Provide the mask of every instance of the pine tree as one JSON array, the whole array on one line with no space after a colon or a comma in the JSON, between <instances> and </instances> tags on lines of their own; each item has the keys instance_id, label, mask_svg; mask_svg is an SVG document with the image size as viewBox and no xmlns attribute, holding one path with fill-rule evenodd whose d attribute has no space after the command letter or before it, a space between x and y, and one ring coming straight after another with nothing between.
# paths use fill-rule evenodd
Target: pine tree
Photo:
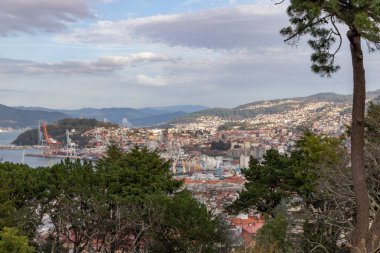
<instances>
[{"instance_id":1,"label":"pine tree","mask_svg":"<svg viewBox=\"0 0 380 253\"><path fill-rule=\"evenodd\" d=\"M370 219L368 190L365 178L364 155L364 123L365 101L366 97L364 60L362 49L362 39L366 41L370 51L374 51L380 48L380 0L291 0L287 11L291 25L280 32L286 37L286 42L296 44L301 36L306 35L311 36L309 44L313 50L311 57L313 71L323 76L329 76L340 69L335 63L335 56L341 47L343 39L341 27L345 26L348 30L346 35L350 45L353 71L353 99L351 143L351 161L356 208L355 227L351 238L352 252L371 252L378 248L380 235L380 209L372 223Z\"/></svg>"}]
</instances>

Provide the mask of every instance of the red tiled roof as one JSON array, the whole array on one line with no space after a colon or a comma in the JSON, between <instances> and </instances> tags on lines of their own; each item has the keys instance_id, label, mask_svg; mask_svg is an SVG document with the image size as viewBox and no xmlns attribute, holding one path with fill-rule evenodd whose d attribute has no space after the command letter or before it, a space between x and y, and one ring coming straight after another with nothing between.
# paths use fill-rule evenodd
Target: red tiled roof
<instances>
[{"instance_id":1,"label":"red tiled roof","mask_svg":"<svg viewBox=\"0 0 380 253\"><path fill-rule=\"evenodd\" d=\"M242 227L243 231L245 231L248 233L253 234L257 234L258 230L264 226L265 222L263 219L259 219L252 217L248 217L248 219L234 218L230 219L232 227L233 226L238 226Z\"/></svg>"}]
</instances>

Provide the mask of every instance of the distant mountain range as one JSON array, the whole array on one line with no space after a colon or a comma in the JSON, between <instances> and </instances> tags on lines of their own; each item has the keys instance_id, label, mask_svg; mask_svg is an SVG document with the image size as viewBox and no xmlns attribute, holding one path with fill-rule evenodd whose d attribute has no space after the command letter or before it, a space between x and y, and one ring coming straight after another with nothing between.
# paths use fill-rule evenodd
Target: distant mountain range
<instances>
[{"instance_id":1,"label":"distant mountain range","mask_svg":"<svg viewBox=\"0 0 380 253\"><path fill-rule=\"evenodd\" d=\"M208 107L197 105L180 105L178 106L156 107L151 107L138 109L130 108L105 108L99 109L89 108L85 108L78 110L59 110L62 112L76 118L84 117L87 118L94 118L98 120L103 120L105 119L110 122L118 124L122 124L123 118L127 118L129 122L133 125L137 127L142 127L160 124L184 115L194 112L203 110L208 108Z\"/></svg>"},{"instance_id":2,"label":"distant mountain range","mask_svg":"<svg viewBox=\"0 0 380 253\"><path fill-rule=\"evenodd\" d=\"M4 105L0 105L0 127L9 128L7 127L16 128L22 128L30 126L36 126L38 119L43 119L49 122L54 122L60 119L69 117L68 115L61 112L50 112L42 110L27 110L9 107Z\"/></svg>"},{"instance_id":3,"label":"distant mountain range","mask_svg":"<svg viewBox=\"0 0 380 253\"><path fill-rule=\"evenodd\" d=\"M334 93L319 93L311 96L261 101L241 105L234 108L210 108L199 105L185 105L161 107L150 107L137 109L131 108L104 108L100 109L92 108L86 108L75 110L65 110L36 107L11 107L0 105L0 127L11 127L15 128L28 127L32 127L36 125L38 120L45 120L50 123L64 118L94 118L102 121L105 119L109 122L118 124L122 124L123 118L127 118L130 123L136 127L141 127L152 126L166 123L170 124L195 122L204 116L214 116L226 120L236 121L253 118L260 114L265 114L284 113L289 110L294 109L295 104L302 106L312 102L319 101L339 103L351 103L352 99L352 95L342 95ZM367 92L367 99L372 100L380 101L380 90Z\"/></svg>"},{"instance_id":4,"label":"distant mountain range","mask_svg":"<svg viewBox=\"0 0 380 253\"><path fill-rule=\"evenodd\" d=\"M181 116L171 121L170 124L185 123L190 123L199 121L201 117L217 117L224 120L234 121L238 121L253 118L261 114L271 114L284 113L295 108L295 106L301 107L313 102L322 102L345 103L352 103L352 95L342 95L334 93L319 93L317 94L305 97L300 97L281 99L262 101L255 102L241 105L231 109L227 108L213 108L200 111ZM367 99L369 100L380 101L380 90L367 92Z\"/></svg>"},{"instance_id":5,"label":"distant mountain range","mask_svg":"<svg viewBox=\"0 0 380 253\"><path fill-rule=\"evenodd\" d=\"M102 121L106 119L109 122L118 124L122 124L123 118L127 118L131 124L137 127L142 127L161 124L187 114L209 108L201 105L184 105L160 107L151 107L138 109L130 108L104 108L100 109L92 108L86 108L75 110L54 109L38 107L11 107L0 105L0 127L6 127L19 128L36 126L38 120L45 120L51 123L64 118L94 118Z\"/></svg>"}]
</instances>

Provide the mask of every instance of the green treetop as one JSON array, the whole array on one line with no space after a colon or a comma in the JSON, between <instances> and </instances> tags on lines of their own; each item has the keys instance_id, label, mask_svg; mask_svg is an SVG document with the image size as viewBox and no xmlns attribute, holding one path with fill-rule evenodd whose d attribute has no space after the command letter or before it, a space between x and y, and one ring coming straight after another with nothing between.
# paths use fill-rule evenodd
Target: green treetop
<instances>
[{"instance_id":1,"label":"green treetop","mask_svg":"<svg viewBox=\"0 0 380 253\"><path fill-rule=\"evenodd\" d=\"M3 253L31 253L35 252L33 247L29 246L28 238L25 236L20 235L19 231L17 229L13 228L3 228L3 229L0 233L0 252Z\"/></svg>"}]
</instances>

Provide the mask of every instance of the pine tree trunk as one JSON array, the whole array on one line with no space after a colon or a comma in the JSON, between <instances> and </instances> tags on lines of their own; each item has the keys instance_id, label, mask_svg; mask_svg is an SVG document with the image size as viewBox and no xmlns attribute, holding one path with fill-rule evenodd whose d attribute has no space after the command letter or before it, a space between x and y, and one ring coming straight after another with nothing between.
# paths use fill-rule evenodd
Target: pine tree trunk
<instances>
[{"instance_id":1,"label":"pine tree trunk","mask_svg":"<svg viewBox=\"0 0 380 253\"><path fill-rule=\"evenodd\" d=\"M369 230L369 200L365 174L364 159L364 120L366 91L365 84L365 72L363 62L363 53L361 47L361 36L356 30L352 29L348 31L347 36L350 42L350 46L352 59L354 85L352 114L351 145L351 161L354 191L356 207L355 228L351 237L353 248L350 252L355 253L364 252L364 241L367 237Z\"/></svg>"}]
</instances>

